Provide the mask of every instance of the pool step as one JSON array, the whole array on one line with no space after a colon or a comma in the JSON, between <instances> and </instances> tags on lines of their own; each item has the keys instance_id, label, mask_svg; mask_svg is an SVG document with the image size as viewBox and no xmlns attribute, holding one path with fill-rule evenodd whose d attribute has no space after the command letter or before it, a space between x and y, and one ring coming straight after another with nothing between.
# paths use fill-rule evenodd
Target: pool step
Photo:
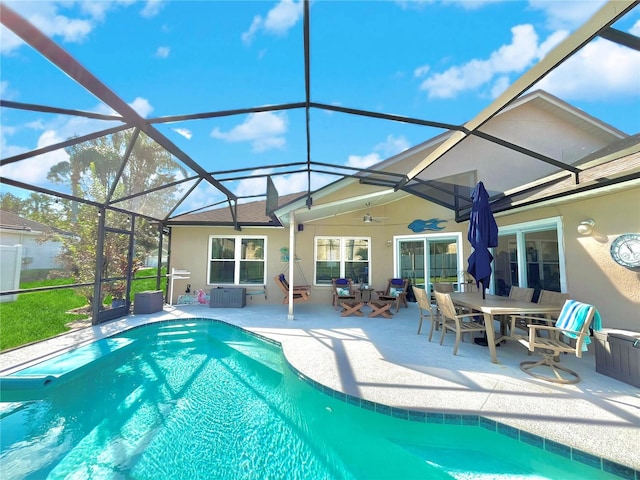
<instances>
[{"instance_id":1,"label":"pool step","mask_svg":"<svg viewBox=\"0 0 640 480\"><path fill-rule=\"evenodd\" d=\"M62 377L79 369L90 363L132 344L135 340L127 338L108 338L97 341L41 363L4 377L0 377L0 389L4 392L20 390L38 390L49 386L57 381Z\"/></svg>"},{"instance_id":2,"label":"pool step","mask_svg":"<svg viewBox=\"0 0 640 480\"><path fill-rule=\"evenodd\" d=\"M230 330L228 326L223 324L218 325L210 322L181 322L167 324L160 327L157 334L157 341L159 345L176 345L193 342L194 339L204 339L215 344L222 344L257 362L278 373L282 374L281 351L276 347L266 344L260 344L260 340L251 338L245 333L238 329Z\"/></svg>"}]
</instances>

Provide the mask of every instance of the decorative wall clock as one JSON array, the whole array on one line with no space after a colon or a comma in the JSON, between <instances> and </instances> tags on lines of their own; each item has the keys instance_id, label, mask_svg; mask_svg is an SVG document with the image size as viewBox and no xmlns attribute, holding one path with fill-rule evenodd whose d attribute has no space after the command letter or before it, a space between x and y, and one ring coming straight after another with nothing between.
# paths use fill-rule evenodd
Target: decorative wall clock
<instances>
[{"instance_id":1,"label":"decorative wall clock","mask_svg":"<svg viewBox=\"0 0 640 480\"><path fill-rule=\"evenodd\" d=\"M630 233L618 236L611 242L610 253L614 261L625 267L632 268L640 268L640 234Z\"/></svg>"}]
</instances>

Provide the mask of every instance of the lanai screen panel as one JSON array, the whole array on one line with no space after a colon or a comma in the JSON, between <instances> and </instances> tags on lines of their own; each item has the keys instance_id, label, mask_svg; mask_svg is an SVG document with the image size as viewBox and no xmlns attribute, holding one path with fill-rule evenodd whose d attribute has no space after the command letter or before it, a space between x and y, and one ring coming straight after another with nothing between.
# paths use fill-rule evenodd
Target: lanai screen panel
<instances>
[{"instance_id":1,"label":"lanai screen panel","mask_svg":"<svg viewBox=\"0 0 640 480\"><path fill-rule=\"evenodd\" d=\"M198 179L191 179L164 187L151 190L145 190L144 193L113 202L112 205L115 207L160 220L165 219L175 208Z\"/></svg>"},{"instance_id":2,"label":"lanai screen panel","mask_svg":"<svg viewBox=\"0 0 640 480\"><path fill-rule=\"evenodd\" d=\"M37 51L3 32L3 159L52 143L122 123L116 120L64 113L59 109L74 109L109 115L117 108L129 126L145 131L166 147L187 172L182 179L208 171L239 169L260 175L277 165L308 162L307 182L297 182L305 173L280 173L282 185L301 190L320 188L353 164L370 169L372 160L385 160L444 131L433 126L423 128L385 120L325 111L313 104L367 111L370 115L395 114L418 120L455 126L466 124L548 55L561 36L577 30L601 6L595 2L578 22L564 16L565 25L553 25L558 10L518 2L168 2L151 5L123 2L102 2L99 9L85 9L86 2L53 4L27 1L8 4L39 28L43 36L35 46L49 38L70 56L65 72L64 54L55 56L59 69L44 58L54 48ZM494 151L483 144L496 132L490 124L479 126L472 136L445 156L453 166L437 161L439 172L424 171L428 179L454 178L471 170L483 175L482 165L469 165L464 144L474 144L495 168L506 165L502 149L511 150L509 160L522 173L532 173L521 181L527 184L562 166L534 157L542 155L569 165L599 151L601 139L611 147L618 139L615 130L628 134L640 131L638 108L638 53L633 40L626 45L596 36L572 57L523 93L541 89L585 112L585 121L594 116L613 127L610 138L600 138L601 128L590 131L587 142L562 143L562 138L544 142L544 135L534 131L535 121L513 124L496 139L534 152L534 156L503 146ZM80 198L101 199L124 205L146 192L129 164L117 171L115 187L108 161L94 161L95 191L89 191L87 179ZM39 152L31 158L2 164L3 172L19 164L27 171L44 174L31 183L35 189L68 193L77 182L53 185L45 176L53 164L51 152ZM46 13L89 28L91 34L72 39L38 21ZM637 41L638 7L612 26ZM29 116L5 102L17 101L50 106L49 114ZM230 191L258 194L258 185L229 178ZM246 109L244 114L207 119L206 113ZM194 119L157 124L154 119L181 115ZM256 108L302 104L299 108L258 112ZM628 2L611 2L605 6L620 11L629 7ZM18 138L31 127L37 132L30 140ZM511 176L494 190L509 191ZM481 28L487 15L494 19L491 29ZM389 161L384 168L400 172L399 164ZM161 171L148 176L151 183L166 174ZM335 163L335 167L317 167L314 162ZM525 157L533 158L531 168L522 166ZM87 70L77 77L76 61ZM249 118L266 118L267 122L250 123ZM167 136L164 143L155 129ZM54 152L64 156L64 146ZM32 182L24 176L18 183ZM93 74L96 80L82 82ZM37 77L39 83L25 81Z\"/></svg>"}]
</instances>

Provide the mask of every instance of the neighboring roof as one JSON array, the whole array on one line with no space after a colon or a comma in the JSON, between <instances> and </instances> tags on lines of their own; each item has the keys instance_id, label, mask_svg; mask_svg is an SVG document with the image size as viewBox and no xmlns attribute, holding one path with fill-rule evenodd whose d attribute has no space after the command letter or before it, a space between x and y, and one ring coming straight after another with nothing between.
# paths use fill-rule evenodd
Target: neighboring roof
<instances>
[{"instance_id":1,"label":"neighboring roof","mask_svg":"<svg viewBox=\"0 0 640 480\"><path fill-rule=\"evenodd\" d=\"M56 233L66 235L71 235L71 234L54 227L49 226L36 221L30 220L13 213L4 210L0 210L0 229L20 231L34 233Z\"/></svg>"}]
</instances>

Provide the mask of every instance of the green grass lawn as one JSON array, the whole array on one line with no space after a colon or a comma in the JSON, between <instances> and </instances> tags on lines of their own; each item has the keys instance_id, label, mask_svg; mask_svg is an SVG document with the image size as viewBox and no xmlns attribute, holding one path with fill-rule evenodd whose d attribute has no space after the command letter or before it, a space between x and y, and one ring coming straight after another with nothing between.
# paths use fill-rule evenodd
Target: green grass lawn
<instances>
[{"instance_id":1,"label":"green grass lawn","mask_svg":"<svg viewBox=\"0 0 640 480\"><path fill-rule=\"evenodd\" d=\"M86 316L65 313L70 310L87 304L86 298L75 294L74 289L63 289L50 291L24 294L18 295L17 301L0 303L0 350L4 350L54 336L70 329L65 324L77 319L89 318ZM70 284L72 280L51 280L40 282L33 282L21 284L21 288L30 288L46 286Z\"/></svg>"},{"instance_id":2,"label":"green grass lawn","mask_svg":"<svg viewBox=\"0 0 640 480\"><path fill-rule=\"evenodd\" d=\"M90 315L67 313L70 311L87 305L86 298L75 293L73 288L49 291L20 294L15 302L0 302L0 351L52 337L70 330L64 325L75 320L87 319ZM19 286L23 289L47 286L64 285L74 283L69 279L58 279L24 283ZM135 293L148 290L155 290L156 279L145 279L132 282L131 300L133 300ZM155 275L155 271L146 270L138 273L138 276ZM166 277L163 277L161 289L166 285ZM105 299L110 303L110 298Z\"/></svg>"}]
</instances>

